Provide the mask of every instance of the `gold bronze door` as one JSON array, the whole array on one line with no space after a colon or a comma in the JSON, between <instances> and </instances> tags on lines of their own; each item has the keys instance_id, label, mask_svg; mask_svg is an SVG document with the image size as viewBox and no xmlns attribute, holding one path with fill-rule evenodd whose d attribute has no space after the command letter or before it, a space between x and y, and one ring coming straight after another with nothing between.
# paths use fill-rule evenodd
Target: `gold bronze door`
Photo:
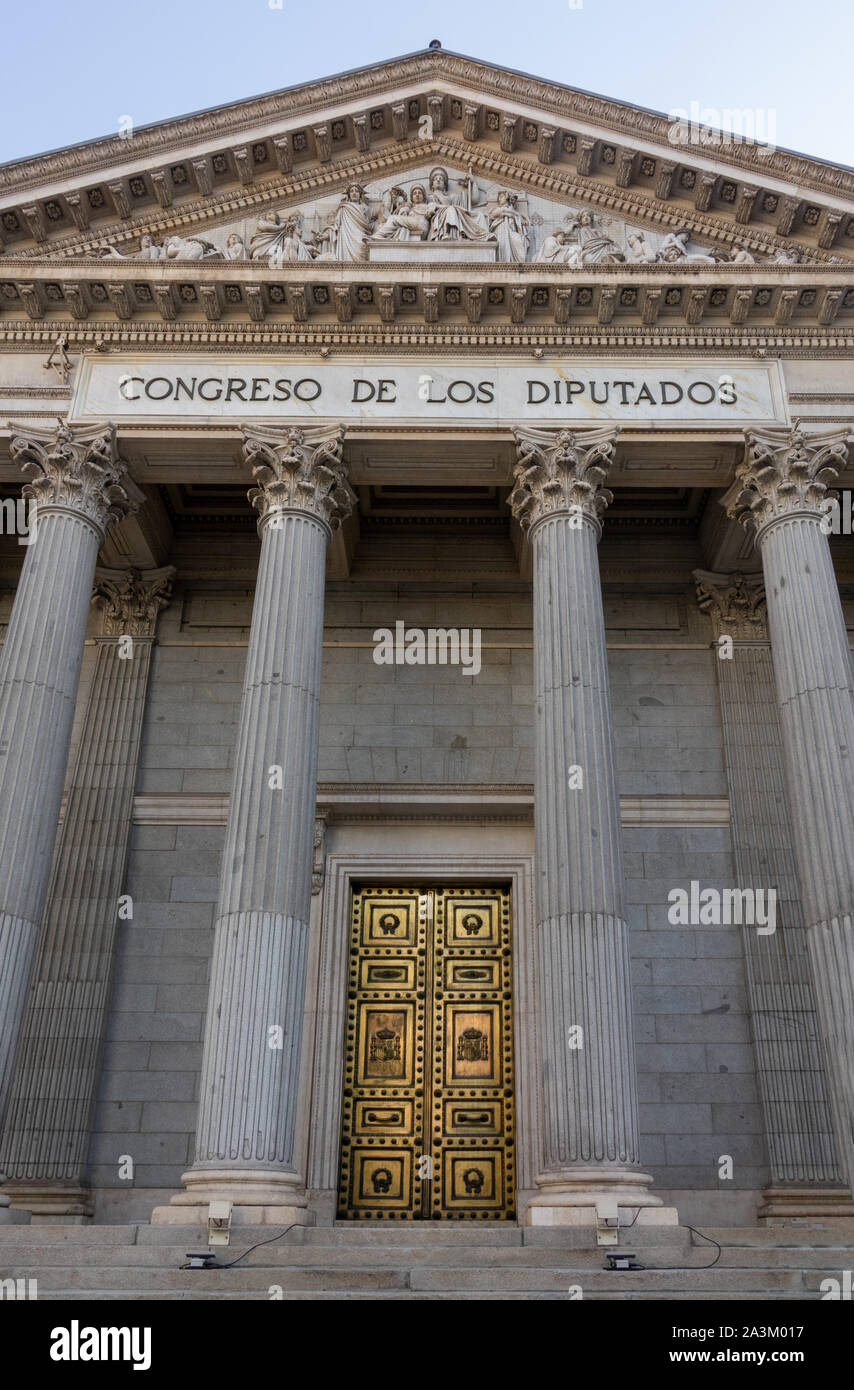
<instances>
[{"instance_id":1,"label":"gold bronze door","mask_svg":"<svg viewBox=\"0 0 854 1390\"><path fill-rule=\"evenodd\" d=\"M357 888L352 899L338 1218L443 1219L511 1218L515 1215L511 920L510 889L473 887L426 890Z\"/></svg>"}]
</instances>

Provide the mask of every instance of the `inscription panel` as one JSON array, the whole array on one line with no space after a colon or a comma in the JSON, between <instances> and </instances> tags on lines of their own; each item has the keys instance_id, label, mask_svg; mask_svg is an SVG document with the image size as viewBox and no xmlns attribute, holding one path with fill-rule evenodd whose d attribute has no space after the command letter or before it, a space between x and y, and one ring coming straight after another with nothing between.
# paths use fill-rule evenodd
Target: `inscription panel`
<instances>
[{"instance_id":1,"label":"inscription panel","mask_svg":"<svg viewBox=\"0 0 854 1390\"><path fill-rule=\"evenodd\" d=\"M703 427L714 424L734 428L770 422L788 423L787 399L780 363L637 358L619 362L557 355L526 363L494 359L410 362L337 358L332 364L309 352L299 357L264 355L245 357L135 354L113 359L85 354L77 373L69 415L72 423L108 419L146 423L180 420L206 422L268 418L272 421L428 422L451 427L455 422L564 424L644 422Z\"/></svg>"}]
</instances>

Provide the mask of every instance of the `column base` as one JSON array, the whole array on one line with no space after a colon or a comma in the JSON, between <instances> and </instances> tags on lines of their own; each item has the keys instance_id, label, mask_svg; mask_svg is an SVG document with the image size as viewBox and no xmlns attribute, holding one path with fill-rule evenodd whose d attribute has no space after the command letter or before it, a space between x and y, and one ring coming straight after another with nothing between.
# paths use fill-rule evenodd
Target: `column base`
<instances>
[{"instance_id":1,"label":"column base","mask_svg":"<svg viewBox=\"0 0 854 1390\"><path fill-rule=\"evenodd\" d=\"M831 1188L823 1187L783 1187L768 1187L763 1193L763 1202L757 1213L757 1221L762 1222L774 1222L798 1220L848 1219L854 1224L854 1200L848 1187Z\"/></svg>"},{"instance_id":2,"label":"column base","mask_svg":"<svg viewBox=\"0 0 854 1390\"><path fill-rule=\"evenodd\" d=\"M86 1225L92 1220L93 1206L88 1188L76 1183L60 1183L31 1182L15 1179L7 1182L5 1188L11 1200L12 1209L30 1213L32 1224L71 1225Z\"/></svg>"},{"instance_id":3,"label":"column base","mask_svg":"<svg viewBox=\"0 0 854 1390\"><path fill-rule=\"evenodd\" d=\"M653 1180L651 1176L633 1169L615 1170L592 1168L578 1168L553 1174L539 1176L536 1180L539 1191L531 1200L525 1212L524 1224L528 1226L599 1226L602 1214L616 1210L620 1225L679 1225L677 1208L663 1206L662 1201L648 1190Z\"/></svg>"},{"instance_id":4,"label":"column base","mask_svg":"<svg viewBox=\"0 0 854 1390\"><path fill-rule=\"evenodd\" d=\"M26 1211L9 1207L0 1206L0 1227L10 1225L25 1225L30 1224L30 1214Z\"/></svg>"},{"instance_id":5,"label":"column base","mask_svg":"<svg viewBox=\"0 0 854 1390\"><path fill-rule=\"evenodd\" d=\"M151 1218L151 1225L206 1225L211 1201L228 1201L232 1203L232 1225L314 1225L314 1213L309 1211L307 1194L299 1174L278 1171L227 1169L193 1170L181 1175L186 1191L175 1194L168 1205L154 1208Z\"/></svg>"},{"instance_id":6,"label":"column base","mask_svg":"<svg viewBox=\"0 0 854 1390\"><path fill-rule=\"evenodd\" d=\"M30 1224L30 1211L12 1208L9 1196L4 1192L0 1191L0 1225L17 1225ZM0 1184L4 1183L4 1176L0 1173Z\"/></svg>"}]
</instances>

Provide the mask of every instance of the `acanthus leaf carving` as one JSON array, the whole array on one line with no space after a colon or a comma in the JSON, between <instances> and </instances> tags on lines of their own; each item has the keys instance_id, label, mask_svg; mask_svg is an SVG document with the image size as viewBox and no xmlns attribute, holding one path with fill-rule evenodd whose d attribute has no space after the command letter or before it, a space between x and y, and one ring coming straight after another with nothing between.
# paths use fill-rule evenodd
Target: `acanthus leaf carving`
<instances>
[{"instance_id":1,"label":"acanthus leaf carving","mask_svg":"<svg viewBox=\"0 0 854 1390\"><path fill-rule=\"evenodd\" d=\"M153 636L159 612L170 602L175 571L174 567L168 566L157 570L143 572L135 568L124 570L97 570L93 600L103 609L102 628L104 636Z\"/></svg>"},{"instance_id":2,"label":"acanthus leaf carving","mask_svg":"<svg viewBox=\"0 0 854 1390\"><path fill-rule=\"evenodd\" d=\"M22 489L23 498L34 501L37 508L63 508L81 515L103 532L112 524L137 510L143 495L130 478L125 461L118 454L115 425L111 423L85 428L69 426L64 420L58 420L54 431L29 426L25 432L11 439L10 452L30 479Z\"/></svg>"},{"instance_id":3,"label":"acanthus leaf carving","mask_svg":"<svg viewBox=\"0 0 854 1390\"><path fill-rule=\"evenodd\" d=\"M243 456L251 467L256 486L248 493L249 501L259 514L259 529L272 518L287 512L308 512L333 531L350 515L357 499L348 481L342 457L343 427L308 429L266 426L261 431L244 424Z\"/></svg>"},{"instance_id":4,"label":"acanthus leaf carving","mask_svg":"<svg viewBox=\"0 0 854 1390\"><path fill-rule=\"evenodd\" d=\"M615 452L618 430L610 425L578 430L518 428L514 431L518 458L514 471L514 487L509 498L511 510L523 531L528 531L539 522L552 516L567 513L593 525L597 532L601 529L601 518L613 495L604 485Z\"/></svg>"},{"instance_id":5,"label":"acanthus leaf carving","mask_svg":"<svg viewBox=\"0 0 854 1390\"><path fill-rule=\"evenodd\" d=\"M847 430L828 430L806 434L796 419L792 426L769 426L745 432L745 456L737 468L733 484L721 500L729 515L759 536L770 523L795 513L810 514L818 518L824 514L824 503L836 494L827 492L847 458Z\"/></svg>"},{"instance_id":6,"label":"acanthus leaf carving","mask_svg":"<svg viewBox=\"0 0 854 1390\"><path fill-rule=\"evenodd\" d=\"M726 573L707 572L699 569L694 571L698 607L710 617L715 639L725 634L737 640L763 640L767 637L766 624L766 603L763 577L761 573L746 575L740 572Z\"/></svg>"}]
</instances>

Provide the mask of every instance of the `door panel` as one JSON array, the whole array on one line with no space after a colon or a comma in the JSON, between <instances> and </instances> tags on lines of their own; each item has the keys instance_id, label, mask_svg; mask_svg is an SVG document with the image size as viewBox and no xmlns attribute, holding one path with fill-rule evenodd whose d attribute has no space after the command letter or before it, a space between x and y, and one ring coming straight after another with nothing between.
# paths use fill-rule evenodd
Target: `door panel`
<instances>
[{"instance_id":1,"label":"door panel","mask_svg":"<svg viewBox=\"0 0 854 1390\"><path fill-rule=\"evenodd\" d=\"M354 891L351 915L339 1218L442 1219L512 1218L514 1214L513 1093L511 914L509 889L481 888L364 888Z\"/></svg>"}]
</instances>

